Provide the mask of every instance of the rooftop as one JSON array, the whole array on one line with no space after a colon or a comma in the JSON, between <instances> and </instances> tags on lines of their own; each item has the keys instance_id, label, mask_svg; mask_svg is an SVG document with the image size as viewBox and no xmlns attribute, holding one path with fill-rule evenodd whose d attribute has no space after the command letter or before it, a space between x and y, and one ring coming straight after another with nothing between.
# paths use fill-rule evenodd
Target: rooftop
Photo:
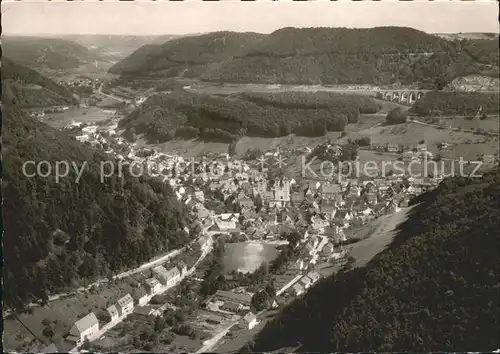
<instances>
[{"instance_id":1,"label":"rooftop","mask_svg":"<svg viewBox=\"0 0 500 354\"><path fill-rule=\"evenodd\" d=\"M96 316L92 311L91 313L87 315L81 319L75 322L74 326L76 327L79 332L83 332L88 329L96 325L98 325L98 320Z\"/></svg>"}]
</instances>

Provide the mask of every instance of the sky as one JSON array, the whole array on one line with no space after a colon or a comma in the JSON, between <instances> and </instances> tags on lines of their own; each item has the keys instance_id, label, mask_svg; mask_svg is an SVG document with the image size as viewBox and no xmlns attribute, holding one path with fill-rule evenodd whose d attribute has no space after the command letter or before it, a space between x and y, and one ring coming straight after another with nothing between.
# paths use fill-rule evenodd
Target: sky
<instances>
[{"instance_id":1,"label":"sky","mask_svg":"<svg viewBox=\"0 0 500 354\"><path fill-rule=\"evenodd\" d=\"M189 0L181 2L151 1L118 2L106 0L102 2L91 0L67 2L39 0L25 0L21 1L3 0L2 5L2 33L6 35L106 34L158 35L200 33L222 30L244 32L248 31L264 33L268 33L283 27L333 27L366 28L380 26L406 26L432 33L485 32L499 32L498 17L498 4L495 0L471 1L448 1L444 0L403 2L388 0L380 2L367 1L359 2L343 1L331 2L318 0L307 2L300 2L259 0L255 2L225 1L217 2L204 2Z\"/></svg>"}]
</instances>

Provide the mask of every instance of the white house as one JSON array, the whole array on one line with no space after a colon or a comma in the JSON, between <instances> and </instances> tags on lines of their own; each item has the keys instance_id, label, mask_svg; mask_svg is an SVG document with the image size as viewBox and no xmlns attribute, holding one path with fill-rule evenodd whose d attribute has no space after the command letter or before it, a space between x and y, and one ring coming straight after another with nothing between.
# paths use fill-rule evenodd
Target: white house
<instances>
[{"instance_id":1,"label":"white house","mask_svg":"<svg viewBox=\"0 0 500 354\"><path fill-rule=\"evenodd\" d=\"M159 281L155 278L150 278L145 280L145 287L151 297L156 295L161 292L161 287L162 287Z\"/></svg>"},{"instance_id":2,"label":"white house","mask_svg":"<svg viewBox=\"0 0 500 354\"><path fill-rule=\"evenodd\" d=\"M367 208L363 210L362 213L362 214L366 216L371 215L373 214L373 210L371 208Z\"/></svg>"},{"instance_id":3,"label":"white house","mask_svg":"<svg viewBox=\"0 0 500 354\"><path fill-rule=\"evenodd\" d=\"M124 317L128 315L133 312L134 306L134 302L132 296L128 294L118 300L116 306L119 312L120 316Z\"/></svg>"},{"instance_id":4,"label":"white house","mask_svg":"<svg viewBox=\"0 0 500 354\"><path fill-rule=\"evenodd\" d=\"M299 280L299 284L303 286L306 290L307 289L312 285L312 281L309 277L305 276Z\"/></svg>"},{"instance_id":5,"label":"white house","mask_svg":"<svg viewBox=\"0 0 500 354\"><path fill-rule=\"evenodd\" d=\"M156 278L163 286L167 286L167 271L165 267L163 266L158 266L154 268L153 269L153 274L154 272Z\"/></svg>"},{"instance_id":6,"label":"white house","mask_svg":"<svg viewBox=\"0 0 500 354\"><path fill-rule=\"evenodd\" d=\"M304 288L299 283L295 283L290 289L289 287L289 291L292 295L296 296L299 296L304 293Z\"/></svg>"},{"instance_id":7,"label":"white house","mask_svg":"<svg viewBox=\"0 0 500 354\"><path fill-rule=\"evenodd\" d=\"M180 273L179 269L176 267L172 267L174 268L169 269L166 274L167 286L171 286L177 283L180 279L181 274Z\"/></svg>"},{"instance_id":8,"label":"white house","mask_svg":"<svg viewBox=\"0 0 500 354\"><path fill-rule=\"evenodd\" d=\"M298 259L290 265L290 269L297 270L301 270L305 268L304 261L302 259Z\"/></svg>"},{"instance_id":9,"label":"white house","mask_svg":"<svg viewBox=\"0 0 500 354\"><path fill-rule=\"evenodd\" d=\"M219 230L223 231L232 230L236 229L236 220L232 218L227 219L217 218L216 217L215 221L219 229Z\"/></svg>"},{"instance_id":10,"label":"white house","mask_svg":"<svg viewBox=\"0 0 500 354\"><path fill-rule=\"evenodd\" d=\"M250 330L255 327L258 323L257 320L256 315L251 312L248 312L242 319L240 323L240 327L243 328Z\"/></svg>"},{"instance_id":11,"label":"white house","mask_svg":"<svg viewBox=\"0 0 500 354\"><path fill-rule=\"evenodd\" d=\"M310 280L311 278L311 283L313 284L317 282L320 278L319 274L317 273L318 272L312 271L311 272L307 274L307 276Z\"/></svg>"},{"instance_id":12,"label":"white house","mask_svg":"<svg viewBox=\"0 0 500 354\"><path fill-rule=\"evenodd\" d=\"M69 335L67 338L72 341L74 340L78 345L82 344L86 339L91 340L98 334L99 330L99 323L96 315L92 312L74 323L70 330Z\"/></svg>"},{"instance_id":13,"label":"white house","mask_svg":"<svg viewBox=\"0 0 500 354\"><path fill-rule=\"evenodd\" d=\"M118 310L117 309L115 305L109 306L106 310L108 313L110 317L112 323L116 322L118 320L119 316Z\"/></svg>"},{"instance_id":14,"label":"white house","mask_svg":"<svg viewBox=\"0 0 500 354\"><path fill-rule=\"evenodd\" d=\"M146 290L143 286L141 286L134 291L134 295L133 297L139 306L144 306L149 302L150 298L147 291Z\"/></svg>"},{"instance_id":15,"label":"white house","mask_svg":"<svg viewBox=\"0 0 500 354\"><path fill-rule=\"evenodd\" d=\"M242 310L245 307L241 304L236 302L230 301L226 301L220 308L225 311L236 313Z\"/></svg>"}]
</instances>

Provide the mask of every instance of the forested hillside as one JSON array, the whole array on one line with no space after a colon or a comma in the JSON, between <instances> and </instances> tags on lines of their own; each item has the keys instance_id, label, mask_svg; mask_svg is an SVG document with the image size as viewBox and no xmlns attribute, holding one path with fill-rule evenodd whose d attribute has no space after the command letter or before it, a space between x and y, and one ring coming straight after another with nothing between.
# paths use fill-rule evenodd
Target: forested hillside
<instances>
[{"instance_id":1,"label":"forested hillside","mask_svg":"<svg viewBox=\"0 0 500 354\"><path fill-rule=\"evenodd\" d=\"M285 84L371 84L384 85L399 82L403 84L419 83L422 88L439 88L457 76L473 73L498 74L498 51L490 42L468 41L448 41L439 37L409 28L399 27L379 27L370 29L325 28L284 28L272 33L236 58L203 74L201 78L208 81L241 83L246 82L280 83Z\"/></svg>"},{"instance_id":2,"label":"forested hillside","mask_svg":"<svg viewBox=\"0 0 500 354\"><path fill-rule=\"evenodd\" d=\"M2 53L17 63L32 68L45 68L59 70L63 70L74 69L85 63L92 62L100 59L99 56L92 52L84 46L69 40L54 38L36 37L8 36L2 38Z\"/></svg>"},{"instance_id":3,"label":"forested hillside","mask_svg":"<svg viewBox=\"0 0 500 354\"><path fill-rule=\"evenodd\" d=\"M485 64L499 66L499 56L498 39L498 35L491 39L466 39L461 42L462 47L465 52L478 62Z\"/></svg>"},{"instance_id":4,"label":"forested hillside","mask_svg":"<svg viewBox=\"0 0 500 354\"><path fill-rule=\"evenodd\" d=\"M159 45L153 44L142 47L120 62L109 69L110 73L133 76L147 77L161 75L166 78L181 75L188 77L198 76L207 69L209 64L217 63L230 58L265 36L257 33L241 33L222 31L196 36L183 37L171 40Z\"/></svg>"},{"instance_id":5,"label":"forested hillside","mask_svg":"<svg viewBox=\"0 0 500 354\"><path fill-rule=\"evenodd\" d=\"M2 148L3 160L2 183L4 235L3 239L4 255L3 283L5 304L9 307L21 307L34 299L46 299L49 294L80 286L97 277L106 277L115 272L136 266L156 255L179 247L187 243L190 237L183 229L187 223L183 208L177 201L170 187L160 181L144 177L131 177L127 166L122 168L123 178L119 177L116 163L114 177L100 180L100 166L108 157L27 116L17 108L3 106L3 137ZM28 177L22 171L24 162L29 161L49 161L53 174L45 178L40 176ZM55 161L66 161L83 171L80 177L71 165L68 176L57 181L54 176ZM31 165L27 165L27 173L32 174L37 170ZM47 166L42 166L41 173L47 172Z\"/></svg>"},{"instance_id":6,"label":"forested hillside","mask_svg":"<svg viewBox=\"0 0 500 354\"><path fill-rule=\"evenodd\" d=\"M500 173L496 171L481 178L451 178L446 180L435 190L419 197L410 217L400 228L399 233L392 246L365 267L337 275L322 281L308 291L306 295L285 308L279 316L266 325L251 347L253 351L270 351L285 347L294 347L300 342L300 352L371 351L391 352L470 351L490 351L500 348L500 261L498 252L500 248L499 221Z\"/></svg>"},{"instance_id":7,"label":"forested hillside","mask_svg":"<svg viewBox=\"0 0 500 354\"><path fill-rule=\"evenodd\" d=\"M120 125L127 130L127 134L144 134L150 142L162 142L176 137L193 138L197 137L205 140L229 142L242 135L269 137L284 136L293 133L304 136L322 136L329 131L342 131L347 123L356 123L360 113L375 113L379 107L372 99L362 96L327 93L322 94L294 92L271 94L246 93L222 97L191 93L181 90L168 94L159 93L152 96L129 116L121 121Z\"/></svg>"},{"instance_id":8,"label":"forested hillside","mask_svg":"<svg viewBox=\"0 0 500 354\"><path fill-rule=\"evenodd\" d=\"M1 72L3 88L2 93L2 102L5 104L12 104L25 107L75 104L78 102L69 90L34 70L15 63L8 58L2 56L2 63Z\"/></svg>"}]
</instances>

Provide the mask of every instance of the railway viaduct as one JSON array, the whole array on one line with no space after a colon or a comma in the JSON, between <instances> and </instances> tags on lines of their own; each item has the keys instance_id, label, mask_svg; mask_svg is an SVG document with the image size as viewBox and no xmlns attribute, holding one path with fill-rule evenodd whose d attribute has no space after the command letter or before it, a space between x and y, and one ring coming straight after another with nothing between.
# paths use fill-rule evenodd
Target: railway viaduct
<instances>
[{"instance_id":1,"label":"railway viaduct","mask_svg":"<svg viewBox=\"0 0 500 354\"><path fill-rule=\"evenodd\" d=\"M388 91L377 91L377 98L406 105L412 105L416 101L420 99L425 95L426 91L418 90L413 91L407 90L392 90Z\"/></svg>"}]
</instances>

